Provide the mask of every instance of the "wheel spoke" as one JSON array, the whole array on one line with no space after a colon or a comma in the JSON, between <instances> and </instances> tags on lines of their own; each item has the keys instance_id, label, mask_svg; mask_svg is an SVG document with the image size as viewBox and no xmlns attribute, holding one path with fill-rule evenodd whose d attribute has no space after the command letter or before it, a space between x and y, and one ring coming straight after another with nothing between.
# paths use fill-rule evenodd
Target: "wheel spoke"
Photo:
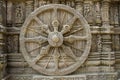
<instances>
[{"instance_id":1,"label":"wheel spoke","mask_svg":"<svg viewBox=\"0 0 120 80\"><path fill-rule=\"evenodd\" d=\"M60 55L58 49L59 48L55 48L53 56L55 65L55 70L58 70L59 66L59 59Z\"/></svg>"},{"instance_id":2,"label":"wheel spoke","mask_svg":"<svg viewBox=\"0 0 120 80\"><path fill-rule=\"evenodd\" d=\"M83 28L80 28L75 30L70 32L69 34L72 34L77 32L83 30Z\"/></svg>"},{"instance_id":3,"label":"wheel spoke","mask_svg":"<svg viewBox=\"0 0 120 80\"><path fill-rule=\"evenodd\" d=\"M30 53L40 48L42 46L38 46L40 47L34 48L33 50L27 51Z\"/></svg>"},{"instance_id":4,"label":"wheel spoke","mask_svg":"<svg viewBox=\"0 0 120 80\"><path fill-rule=\"evenodd\" d=\"M33 61L35 63L36 63L42 58L48 54L50 47L49 45L45 47L42 47L40 53Z\"/></svg>"},{"instance_id":5,"label":"wheel spoke","mask_svg":"<svg viewBox=\"0 0 120 80\"><path fill-rule=\"evenodd\" d=\"M61 31L62 34L64 34L70 31L71 29L72 28L68 25L63 25L63 27Z\"/></svg>"},{"instance_id":6,"label":"wheel spoke","mask_svg":"<svg viewBox=\"0 0 120 80\"><path fill-rule=\"evenodd\" d=\"M48 33L50 32L48 28L48 25L44 24L39 18L35 16L34 19L39 25L40 26L42 27L40 27L41 31Z\"/></svg>"},{"instance_id":7,"label":"wheel spoke","mask_svg":"<svg viewBox=\"0 0 120 80\"><path fill-rule=\"evenodd\" d=\"M75 50L79 50L80 52L84 52L84 50L82 49L77 48L69 43L65 43L66 45L71 47L75 49Z\"/></svg>"},{"instance_id":8,"label":"wheel spoke","mask_svg":"<svg viewBox=\"0 0 120 80\"><path fill-rule=\"evenodd\" d=\"M77 19L77 17L75 15L73 18L69 20L66 24L70 26L72 28L73 25Z\"/></svg>"},{"instance_id":9,"label":"wheel spoke","mask_svg":"<svg viewBox=\"0 0 120 80\"><path fill-rule=\"evenodd\" d=\"M57 8L54 8L53 11L53 20L57 20Z\"/></svg>"},{"instance_id":10,"label":"wheel spoke","mask_svg":"<svg viewBox=\"0 0 120 80\"><path fill-rule=\"evenodd\" d=\"M35 16L33 17L36 22L40 25L46 25L37 17Z\"/></svg>"},{"instance_id":11,"label":"wheel spoke","mask_svg":"<svg viewBox=\"0 0 120 80\"><path fill-rule=\"evenodd\" d=\"M71 35L67 37L64 37L64 41L69 41L67 42L73 43L74 41L81 40L87 40L87 36L79 36Z\"/></svg>"},{"instance_id":12,"label":"wheel spoke","mask_svg":"<svg viewBox=\"0 0 120 80\"><path fill-rule=\"evenodd\" d=\"M63 45L62 46L62 47L64 51L65 54L70 57L76 61L77 61L77 58L74 54L70 47Z\"/></svg>"},{"instance_id":13,"label":"wheel spoke","mask_svg":"<svg viewBox=\"0 0 120 80\"><path fill-rule=\"evenodd\" d=\"M35 30L35 29L30 28L26 28L36 33L41 34L40 32Z\"/></svg>"},{"instance_id":14,"label":"wheel spoke","mask_svg":"<svg viewBox=\"0 0 120 80\"><path fill-rule=\"evenodd\" d=\"M47 40L47 38L40 36L38 37L31 38L27 38L23 39L26 41L24 42L36 42L40 44L46 42Z\"/></svg>"},{"instance_id":15,"label":"wheel spoke","mask_svg":"<svg viewBox=\"0 0 120 80\"><path fill-rule=\"evenodd\" d=\"M63 60L63 62L66 68L68 66L64 57L65 52L64 54L63 50L61 50L61 56Z\"/></svg>"},{"instance_id":16,"label":"wheel spoke","mask_svg":"<svg viewBox=\"0 0 120 80\"><path fill-rule=\"evenodd\" d=\"M47 62L44 67L44 69L46 69L49 63L52 58L53 53L53 49L52 52Z\"/></svg>"},{"instance_id":17,"label":"wheel spoke","mask_svg":"<svg viewBox=\"0 0 120 80\"><path fill-rule=\"evenodd\" d=\"M62 25L66 16L66 13L64 12L61 22Z\"/></svg>"},{"instance_id":18,"label":"wheel spoke","mask_svg":"<svg viewBox=\"0 0 120 80\"><path fill-rule=\"evenodd\" d=\"M49 58L47 62L44 67L44 69L46 69L49 63L52 58L53 52L52 53Z\"/></svg>"},{"instance_id":19,"label":"wheel spoke","mask_svg":"<svg viewBox=\"0 0 120 80\"><path fill-rule=\"evenodd\" d=\"M31 28L26 28L30 30L31 30L31 31L41 35L44 36L46 36L46 34L44 34L36 30Z\"/></svg>"},{"instance_id":20,"label":"wheel spoke","mask_svg":"<svg viewBox=\"0 0 120 80\"><path fill-rule=\"evenodd\" d=\"M77 19L77 17L75 15L73 18L68 21L66 25L63 25L62 31L61 29L62 34L64 34L70 31L73 26L73 25Z\"/></svg>"},{"instance_id":21,"label":"wheel spoke","mask_svg":"<svg viewBox=\"0 0 120 80\"><path fill-rule=\"evenodd\" d=\"M48 25L42 25L41 27L41 31L46 33L49 34L50 32L50 31L48 27Z\"/></svg>"},{"instance_id":22,"label":"wheel spoke","mask_svg":"<svg viewBox=\"0 0 120 80\"><path fill-rule=\"evenodd\" d=\"M39 18L35 16L34 19L41 27L40 26L41 30L42 31L48 33L50 32L48 28L48 25L44 24Z\"/></svg>"},{"instance_id":23,"label":"wheel spoke","mask_svg":"<svg viewBox=\"0 0 120 80\"><path fill-rule=\"evenodd\" d=\"M78 28L77 30L71 31L70 31L71 29L72 28L68 25L63 25L62 32L61 30L62 34L68 33L66 32L69 32L68 34L72 34L78 31L80 31L84 29L82 28ZM79 27L81 27L81 25L76 26Z\"/></svg>"}]
</instances>

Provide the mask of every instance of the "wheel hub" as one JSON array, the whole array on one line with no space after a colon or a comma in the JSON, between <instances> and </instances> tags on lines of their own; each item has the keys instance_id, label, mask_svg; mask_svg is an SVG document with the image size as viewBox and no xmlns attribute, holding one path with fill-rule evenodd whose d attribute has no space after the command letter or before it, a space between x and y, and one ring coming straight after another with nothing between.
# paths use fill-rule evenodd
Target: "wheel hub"
<instances>
[{"instance_id":1,"label":"wheel hub","mask_svg":"<svg viewBox=\"0 0 120 80\"><path fill-rule=\"evenodd\" d=\"M50 32L48 36L48 41L50 45L54 47L58 47L62 45L63 43L63 35L59 32Z\"/></svg>"},{"instance_id":2,"label":"wheel hub","mask_svg":"<svg viewBox=\"0 0 120 80\"><path fill-rule=\"evenodd\" d=\"M59 43L59 37L57 35L53 35L52 37L52 41L57 43L58 41Z\"/></svg>"}]
</instances>

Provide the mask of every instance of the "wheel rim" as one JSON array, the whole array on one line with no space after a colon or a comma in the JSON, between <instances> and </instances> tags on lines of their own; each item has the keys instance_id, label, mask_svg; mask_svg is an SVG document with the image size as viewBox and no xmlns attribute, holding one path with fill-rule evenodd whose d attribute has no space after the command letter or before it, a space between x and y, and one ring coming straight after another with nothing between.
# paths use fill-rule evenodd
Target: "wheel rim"
<instances>
[{"instance_id":1,"label":"wheel rim","mask_svg":"<svg viewBox=\"0 0 120 80\"><path fill-rule=\"evenodd\" d=\"M71 8L67 6L58 4L50 4L52 5L47 5L39 8L30 14L23 25L20 35L20 45L22 53L25 59L31 67L41 73L48 75L64 75L69 74L74 71L78 68L84 63L88 56L90 50L91 44L91 37L90 28L87 22L86 21L78 12Z\"/></svg>"}]
</instances>

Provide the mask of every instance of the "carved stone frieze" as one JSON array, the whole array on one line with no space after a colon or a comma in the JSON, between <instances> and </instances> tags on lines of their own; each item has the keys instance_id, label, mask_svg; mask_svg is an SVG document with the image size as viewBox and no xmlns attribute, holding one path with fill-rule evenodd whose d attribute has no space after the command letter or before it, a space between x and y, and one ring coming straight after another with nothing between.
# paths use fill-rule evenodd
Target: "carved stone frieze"
<instances>
[{"instance_id":1,"label":"carved stone frieze","mask_svg":"<svg viewBox=\"0 0 120 80\"><path fill-rule=\"evenodd\" d=\"M0 0L0 79L7 80L22 80L118 80L120 73L120 0ZM7 57L2 55L7 53ZM112 72L118 72L118 75ZM46 75L53 75L51 76L44 76ZM8 74L6 76L6 70ZM8 75L12 73L14 75ZM63 76L57 76L61 74ZM7 64L7 69L5 68Z\"/></svg>"}]
</instances>

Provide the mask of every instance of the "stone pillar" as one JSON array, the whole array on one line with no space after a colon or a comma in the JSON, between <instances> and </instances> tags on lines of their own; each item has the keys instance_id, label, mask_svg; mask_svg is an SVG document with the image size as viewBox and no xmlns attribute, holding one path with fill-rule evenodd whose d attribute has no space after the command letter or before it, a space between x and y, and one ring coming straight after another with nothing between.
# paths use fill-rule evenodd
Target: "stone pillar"
<instances>
[{"instance_id":1,"label":"stone pillar","mask_svg":"<svg viewBox=\"0 0 120 80\"><path fill-rule=\"evenodd\" d=\"M0 0L0 80L4 77L6 72L5 71L6 62L5 61L5 55L3 54L4 52L4 48L5 44L4 39L5 27L2 25L3 21L3 2L4 1Z\"/></svg>"},{"instance_id":2,"label":"stone pillar","mask_svg":"<svg viewBox=\"0 0 120 80\"><path fill-rule=\"evenodd\" d=\"M26 4L25 2L26 6L25 5L26 8L25 10L26 14L25 12L26 17L34 10L34 6L33 3L35 3L31 0L26 0Z\"/></svg>"},{"instance_id":3,"label":"stone pillar","mask_svg":"<svg viewBox=\"0 0 120 80\"><path fill-rule=\"evenodd\" d=\"M105 66L102 66L102 71L107 72L114 71L114 66L111 66L115 64L115 55L113 51L112 53L112 43L111 32L112 26L110 26L110 17L109 12L110 8L109 4L110 6L110 0L103 0L102 5L101 14L102 12L102 29L103 27L105 31L101 31L101 33L105 33L104 32L109 34L106 34L102 35L102 48L101 59L102 57L101 62L103 64L100 64Z\"/></svg>"},{"instance_id":4,"label":"stone pillar","mask_svg":"<svg viewBox=\"0 0 120 80\"><path fill-rule=\"evenodd\" d=\"M82 16L83 14L83 0L75 0L76 10L78 10Z\"/></svg>"},{"instance_id":5,"label":"stone pillar","mask_svg":"<svg viewBox=\"0 0 120 80\"><path fill-rule=\"evenodd\" d=\"M109 21L110 23L109 19L110 15L109 17L109 10L110 0L103 0L102 5L101 14L102 12L102 28L103 28L107 29L105 30L109 32L111 30L112 26L111 27Z\"/></svg>"},{"instance_id":6,"label":"stone pillar","mask_svg":"<svg viewBox=\"0 0 120 80\"><path fill-rule=\"evenodd\" d=\"M4 70L5 66L4 63L5 59L4 61L4 54L3 56L4 51L4 47L5 43L4 42L4 32L5 28L3 27L1 23L0 24L0 80L4 77L4 73L5 69ZM1 14L0 16L1 18Z\"/></svg>"},{"instance_id":7,"label":"stone pillar","mask_svg":"<svg viewBox=\"0 0 120 80\"><path fill-rule=\"evenodd\" d=\"M101 23L101 8L100 10L101 7L100 0L94 0L94 12L93 10L94 14L93 17L94 15L94 19L95 23L94 24L100 27Z\"/></svg>"},{"instance_id":8,"label":"stone pillar","mask_svg":"<svg viewBox=\"0 0 120 80\"><path fill-rule=\"evenodd\" d=\"M0 56L3 52L4 40L4 33L5 27L3 27L2 23L3 19L2 12L2 2L3 4L2 0L0 2Z\"/></svg>"},{"instance_id":9,"label":"stone pillar","mask_svg":"<svg viewBox=\"0 0 120 80\"><path fill-rule=\"evenodd\" d=\"M94 22L93 21L94 18L93 15L93 1L91 0L84 0L84 11L83 9L84 16L88 23L89 23L92 27Z\"/></svg>"}]
</instances>

